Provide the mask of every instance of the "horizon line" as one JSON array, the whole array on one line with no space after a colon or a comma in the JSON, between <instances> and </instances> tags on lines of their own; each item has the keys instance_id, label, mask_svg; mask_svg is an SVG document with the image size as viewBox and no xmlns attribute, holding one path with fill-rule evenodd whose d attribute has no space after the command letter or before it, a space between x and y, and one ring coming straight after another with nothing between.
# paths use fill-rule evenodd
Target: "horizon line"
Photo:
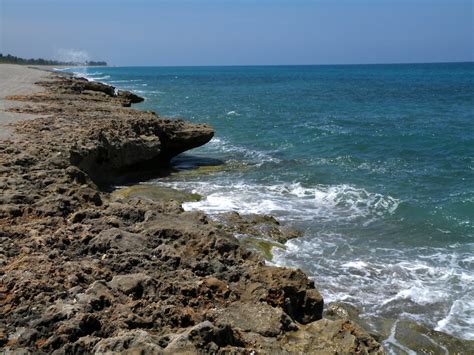
<instances>
[{"instance_id":1,"label":"horizon line","mask_svg":"<svg viewBox=\"0 0 474 355\"><path fill-rule=\"evenodd\" d=\"M419 62L398 62L376 63L337 63L331 64L327 63L317 64L214 64L192 65L168 65L170 64L162 65L152 65L154 64L146 65L136 65L132 64L128 65L115 65L111 64L104 67L264 67L275 66L273 67L282 66L348 66L353 66L376 65L405 65L438 64L465 64L474 63L474 60L460 61L447 61Z\"/></svg>"}]
</instances>

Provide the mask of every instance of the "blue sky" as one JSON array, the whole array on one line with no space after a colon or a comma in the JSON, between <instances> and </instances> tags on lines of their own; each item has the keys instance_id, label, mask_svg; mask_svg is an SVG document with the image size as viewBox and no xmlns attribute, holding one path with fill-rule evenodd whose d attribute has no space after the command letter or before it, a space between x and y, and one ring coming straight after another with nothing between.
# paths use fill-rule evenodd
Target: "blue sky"
<instances>
[{"instance_id":1,"label":"blue sky","mask_svg":"<svg viewBox=\"0 0 474 355\"><path fill-rule=\"evenodd\" d=\"M58 57L71 50L88 53L90 59L103 59L114 65L210 65L293 64L337 64L474 61L473 47L473 0L228 0L0 0L0 52L27 57Z\"/></svg>"}]
</instances>

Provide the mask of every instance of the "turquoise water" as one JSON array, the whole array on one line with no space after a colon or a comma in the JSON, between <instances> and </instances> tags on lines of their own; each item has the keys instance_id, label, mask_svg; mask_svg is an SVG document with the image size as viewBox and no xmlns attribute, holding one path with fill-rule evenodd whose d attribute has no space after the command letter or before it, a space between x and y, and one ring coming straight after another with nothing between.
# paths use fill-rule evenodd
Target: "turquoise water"
<instances>
[{"instance_id":1,"label":"turquoise water","mask_svg":"<svg viewBox=\"0 0 474 355\"><path fill-rule=\"evenodd\" d=\"M233 210L241 212L274 214L286 223L305 231L305 237L287 243L286 251L276 251L275 264L301 267L315 282L326 301L344 300L362 308L365 317L409 318L464 339L474 339L474 63L399 65L159 68L147 67L81 69L88 77L134 91L147 99L136 107L156 111L164 116L183 117L191 121L209 123L216 129L216 136L208 145L177 158L174 163L179 169L187 169L215 161L225 162L226 168L205 174L177 174L154 183L195 191L206 196L203 201L186 204L185 209L199 209L213 214Z\"/></svg>"}]
</instances>

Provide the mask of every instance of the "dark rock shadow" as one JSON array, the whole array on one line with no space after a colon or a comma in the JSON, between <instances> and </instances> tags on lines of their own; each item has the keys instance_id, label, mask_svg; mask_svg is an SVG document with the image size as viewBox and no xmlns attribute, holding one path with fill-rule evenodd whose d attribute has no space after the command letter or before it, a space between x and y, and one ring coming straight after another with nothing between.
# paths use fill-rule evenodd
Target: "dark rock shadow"
<instances>
[{"instance_id":1,"label":"dark rock shadow","mask_svg":"<svg viewBox=\"0 0 474 355\"><path fill-rule=\"evenodd\" d=\"M107 172L108 179L107 183L100 183L100 180L94 179L94 174L89 173L102 192L112 192L117 185L132 185L149 180L166 177L177 172L197 169L204 166L220 166L226 163L221 160L213 158L185 154L181 154L173 158L170 162L159 159L154 159L118 170Z\"/></svg>"},{"instance_id":2,"label":"dark rock shadow","mask_svg":"<svg viewBox=\"0 0 474 355\"><path fill-rule=\"evenodd\" d=\"M221 166L225 164L225 162L219 159L188 154L180 154L172 159L170 163L171 166L174 171L191 170L199 168L205 166Z\"/></svg>"}]
</instances>

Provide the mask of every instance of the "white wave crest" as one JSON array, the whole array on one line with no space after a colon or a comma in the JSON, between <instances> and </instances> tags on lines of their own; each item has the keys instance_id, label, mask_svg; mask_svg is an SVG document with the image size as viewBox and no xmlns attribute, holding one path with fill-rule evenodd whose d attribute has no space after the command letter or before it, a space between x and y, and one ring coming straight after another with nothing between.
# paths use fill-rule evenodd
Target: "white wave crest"
<instances>
[{"instance_id":1,"label":"white wave crest","mask_svg":"<svg viewBox=\"0 0 474 355\"><path fill-rule=\"evenodd\" d=\"M454 301L446 317L438 321L437 325L435 330L442 331L447 333L452 334L460 333L459 324L465 324L466 326L460 329L463 333L463 338L467 339L474 340L474 327L470 326L474 324L474 299L465 297L461 299Z\"/></svg>"},{"instance_id":2,"label":"white wave crest","mask_svg":"<svg viewBox=\"0 0 474 355\"><path fill-rule=\"evenodd\" d=\"M313 230L304 237L288 241L285 250L275 250L273 261L276 265L303 268L320 288L326 302L342 301L351 303L365 310L365 317L411 319L460 338L474 340L474 276L469 262L473 249L472 245L460 245L447 252L444 248L426 247L415 247L410 250L391 247L375 249L364 236L344 234Z\"/></svg>"},{"instance_id":3,"label":"white wave crest","mask_svg":"<svg viewBox=\"0 0 474 355\"><path fill-rule=\"evenodd\" d=\"M177 181L171 182L159 181L158 184L171 186L175 188L189 190L205 196L202 201L185 203L183 207L188 210L202 210L209 213L220 213L232 211L237 211L243 213L272 214L283 220L300 220L326 222L337 220L342 222L362 219L362 223L369 223L373 220L387 214L394 213L400 201L391 197L369 192L346 185L303 187L300 183L286 184L264 185L245 183L223 183L196 181Z\"/></svg>"},{"instance_id":4,"label":"white wave crest","mask_svg":"<svg viewBox=\"0 0 474 355\"><path fill-rule=\"evenodd\" d=\"M99 76L92 76L89 74L87 74L87 78L92 81L102 80L106 80L110 78L110 76L109 75Z\"/></svg>"}]
</instances>

